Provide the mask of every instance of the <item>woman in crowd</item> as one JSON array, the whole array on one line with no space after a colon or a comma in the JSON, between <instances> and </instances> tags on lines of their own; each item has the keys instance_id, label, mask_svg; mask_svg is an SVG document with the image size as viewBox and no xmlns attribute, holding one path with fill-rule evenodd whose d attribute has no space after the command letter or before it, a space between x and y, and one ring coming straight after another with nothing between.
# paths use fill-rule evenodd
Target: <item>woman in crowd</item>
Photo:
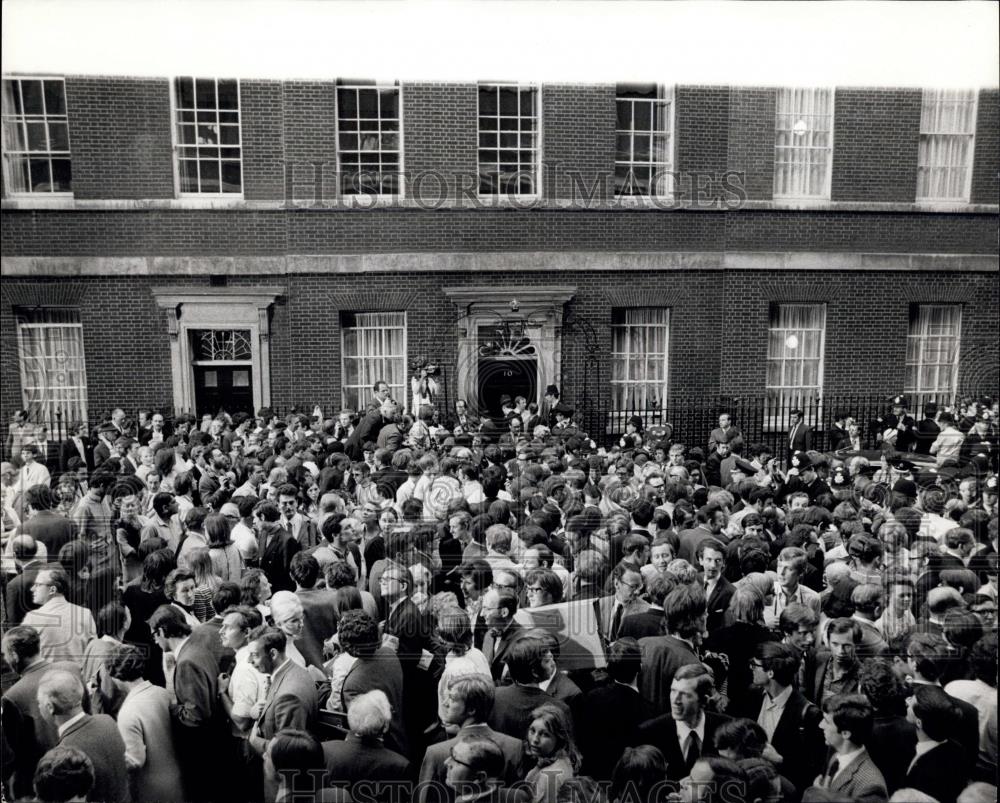
<instances>
[{"instance_id":1,"label":"woman in crowd","mask_svg":"<svg viewBox=\"0 0 1000 803\"><path fill-rule=\"evenodd\" d=\"M564 709L551 704L544 704L532 711L532 719L528 727L525 742L525 754L535 765L525 776L525 782L531 786L535 803L542 803L553 799L564 781L574 777L580 765L580 755L573 741L572 724Z\"/></svg>"},{"instance_id":2,"label":"woman in crowd","mask_svg":"<svg viewBox=\"0 0 1000 803\"><path fill-rule=\"evenodd\" d=\"M259 611L265 622L273 623L270 607L268 603L272 596L271 585L265 573L259 569L249 569L240 580L241 592L241 603L255 608Z\"/></svg>"},{"instance_id":3,"label":"woman in crowd","mask_svg":"<svg viewBox=\"0 0 1000 803\"><path fill-rule=\"evenodd\" d=\"M225 515L212 513L206 519L204 525L205 534L208 539L208 545L213 574L222 581L239 582L243 574L244 562L238 548L231 540L232 523Z\"/></svg>"}]
</instances>

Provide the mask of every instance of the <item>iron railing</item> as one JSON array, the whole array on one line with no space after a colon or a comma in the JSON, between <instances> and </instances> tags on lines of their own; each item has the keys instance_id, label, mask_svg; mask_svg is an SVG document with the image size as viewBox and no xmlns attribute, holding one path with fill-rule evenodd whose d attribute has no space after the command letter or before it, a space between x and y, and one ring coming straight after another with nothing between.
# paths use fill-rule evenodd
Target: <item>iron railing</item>
<instances>
[{"instance_id":1,"label":"iron railing","mask_svg":"<svg viewBox=\"0 0 1000 803\"><path fill-rule=\"evenodd\" d=\"M741 430L746 443L761 442L770 446L775 455L782 456L787 452L792 410L799 409L804 413L804 422L812 431L812 448L821 451L830 450L831 425L840 414L854 418L859 425L862 448L876 448L879 431L878 419L892 411L891 399L883 395L833 394L801 402L758 395L677 395L650 406L609 407L607 399L595 399L591 393L584 399L577 399L577 423L597 444L606 445L620 438L631 416L639 416L645 429L656 426L668 427L671 441L705 448L722 412L729 413L733 425ZM49 429L49 442L60 443L71 435L72 422L58 408ZM292 412L310 416L317 405L311 401L286 405L272 405L271 409L282 419ZM173 405L153 404L144 407L125 410L127 419L135 427L141 408L163 414L168 420L174 417ZM89 423L92 428L111 418L109 409L92 413ZM4 426L2 452L7 460L9 428ZM336 409L319 405L326 415L336 415ZM446 419L450 411L442 400L441 414ZM939 407L952 404L955 399L938 400ZM923 409L909 412L919 421Z\"/></svg>"}]
</instances>

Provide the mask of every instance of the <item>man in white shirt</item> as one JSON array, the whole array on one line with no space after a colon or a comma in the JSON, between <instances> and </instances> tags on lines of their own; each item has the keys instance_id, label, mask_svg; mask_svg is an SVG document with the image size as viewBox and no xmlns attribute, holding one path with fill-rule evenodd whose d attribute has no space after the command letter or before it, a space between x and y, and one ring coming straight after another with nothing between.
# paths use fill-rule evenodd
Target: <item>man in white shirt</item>
<instances>
[{"instance_id":1,"label":"man in white shirt","mask_svg":"<svg viewBox=\"0 0 1000 803\"><path fill-rule=\"evenodd\" d=\"M677 669L670 687L670 711L642 724L639 730L639 742L656 746L663 752L668 764L667 780L678 781L690 774L691 769L701 757L718 755L714 746L715 730L730 717L706 711L708 699L714 692L714 683L703 664L686 664Z\"/></svg>"},{"instance_id":2,"label":"man in white shirt","mask_svg":"<svg viewBox=\"0 0 1000 803\"><path fill-rule=\"evenodd\" d=\"M765 607L765 625L772 628L776 627L782 611L793 602L805 605L813 610L818 618L820 611L820 598L818 593L800 584L799 579L806 566L807 558L805 551L798 547L787 547L779 553L777 561L777 571L779 578L774 584L774 602Z\"/></svg>"}]
</instances>

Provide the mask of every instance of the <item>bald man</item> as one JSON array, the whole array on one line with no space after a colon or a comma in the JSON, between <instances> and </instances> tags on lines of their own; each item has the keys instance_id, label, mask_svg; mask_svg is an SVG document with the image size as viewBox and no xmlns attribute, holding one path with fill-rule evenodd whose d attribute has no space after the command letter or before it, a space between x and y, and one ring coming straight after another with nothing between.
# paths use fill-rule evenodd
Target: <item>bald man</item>
<instances>
[{"instance_id":1,"label":"bald man","mask_svg":"<svg viewBox=\"0 0 1000 803\"><path fill-rule=\"evenodd\" d=\"M61 669L52 669L42 677L37 693L38 704L42 717L56 726L60 745L76 748L87 755L94 765L95 782L91 795L92 799L114 803L129 803L130 797L125 759L125 746L114 719L104 714L92 715L86 714L83 709L84 686L79 676Z\"/></svg>"}]
</instances>

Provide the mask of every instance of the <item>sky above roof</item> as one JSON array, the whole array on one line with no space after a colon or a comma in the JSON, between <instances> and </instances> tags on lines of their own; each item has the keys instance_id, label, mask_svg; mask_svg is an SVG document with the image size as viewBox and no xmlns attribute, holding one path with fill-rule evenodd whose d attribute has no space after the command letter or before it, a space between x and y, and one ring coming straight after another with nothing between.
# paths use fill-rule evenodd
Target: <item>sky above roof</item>
<instances>
[{"instance_id":1,"label":"sky above roof","mask_svg":"<svg viewBox=\"0 0 1000 803\"><path fill-rule=\"evenodd\" d=\"M4 73L25 73L160 76L179 74L274 78L328 78L342 76L441 81L501 80L586 82L647 81L691 84L975 87L1000 85L1000 4L986 1L950 2L628 2L554 0L138 0L5 0L2 4L2 66Z\"/></svg>"}]
</instances>

